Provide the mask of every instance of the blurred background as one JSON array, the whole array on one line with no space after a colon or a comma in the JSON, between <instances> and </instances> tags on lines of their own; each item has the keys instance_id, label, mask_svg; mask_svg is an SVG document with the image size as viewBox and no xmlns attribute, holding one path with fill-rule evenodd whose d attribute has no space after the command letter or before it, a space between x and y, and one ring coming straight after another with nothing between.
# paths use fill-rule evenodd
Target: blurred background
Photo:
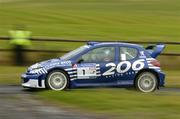
<instances>
[{"instance_id":1,"label":"blurred background","mask_svg":"<svg viewBox=\"0 0 180 119\"><path fill-rule=\"evenodd\" d=\"M28 66L36 62L62 56L65 53L85 44L85 41L124 41L129 42L131 41L136 42L163 42L167 43L164 51L164 55L159 56L158 59L161 63L161 67L165 71L167 78L166 87L173 87L180 88L180 0L0 0L0 84L11 84L20 85L20 76ZM18 63L16 59L17 57L23 57L17 52L23 49L25 61L21 61ZM65 96L65 99L74 97L72 96L76 94L80 96L86 96L85 92L79 91L69 97L65 94L60 94ZM13 40L20 35L22 39L28 40L21 43ZM107 107L97 108L89 106L89 109L101 111L104 109L107 111ZM112 103L111 107L115 106L112 102L116 101L112 95L108 97L114 101L106 103ZM42 97L46 97L46 95L54 95L53 93L47 92L42 94ZM78 42L66 42L66 40L78 40ZM168 103L170 97L166 97L168 102L165 101L163 106ZM65 103L73 104L78 102L68 102L66 99ZM134 96L133 99L143 98L140 96ZM88 107L88 105L81 104L80 107ZM173 105L172 108L176 108L179 103ZM126 96L127 90L121 94ZM133 103L136 107L140 103ZM119 107L113 112L118 112ZM124 108L130 106L124 104ZM127 111L126 110L119 110L120 112ZM147 43L142 43L145 47ZM153 99L157 97L149 96ZM91 102L89 103L93 105L95 103ZM106 92L110 93L111 89ZM63 39L63 43L59 41ZM158 109L162 109L156 105ZM168 108L167 104L164 108ZM162 112L160 113L164 114L167 112ZM60 99L63 103L63 99ZM147 110L142 109L146 112ZM176 111L172 113L177 113Z\"/></svg>"}]
</instances>

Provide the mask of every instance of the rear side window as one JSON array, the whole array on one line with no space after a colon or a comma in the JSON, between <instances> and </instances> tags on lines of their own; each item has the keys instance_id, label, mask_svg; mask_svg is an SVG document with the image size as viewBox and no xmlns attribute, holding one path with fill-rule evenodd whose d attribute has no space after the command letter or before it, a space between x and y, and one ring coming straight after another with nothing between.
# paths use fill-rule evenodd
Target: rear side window
<instances>
[{"instance_id":1,"label":"rear side window","mask_svg":"<svg viewBox=\"0 0 180 119\"><path fill-rule=\"evenodd\" d=\"M120 47L120 60L123 61L127 60L131 60L137 57L138 53L138 50L134 48L128 47Z\"/></svg>"}]
</instances>

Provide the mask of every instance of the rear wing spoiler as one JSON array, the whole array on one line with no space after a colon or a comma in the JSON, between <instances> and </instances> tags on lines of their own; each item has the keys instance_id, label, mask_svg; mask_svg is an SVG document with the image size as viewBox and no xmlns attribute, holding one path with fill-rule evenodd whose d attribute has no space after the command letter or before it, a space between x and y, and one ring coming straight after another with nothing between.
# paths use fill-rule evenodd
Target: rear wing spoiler
<instances>
[{"instance_id":1,"label":"rear wing spoiler","mask_svg":"<svg viewBox=\"0 0 180 119\"><path fill-rule=\"evenodd\" d=\"M163 44L157 44L155 45L150 45L145 48L146 50L147 51L148 51L152 58L156 58L157 56L161 54L165 47L165 45Z\"/></svg>"}]
</instances>

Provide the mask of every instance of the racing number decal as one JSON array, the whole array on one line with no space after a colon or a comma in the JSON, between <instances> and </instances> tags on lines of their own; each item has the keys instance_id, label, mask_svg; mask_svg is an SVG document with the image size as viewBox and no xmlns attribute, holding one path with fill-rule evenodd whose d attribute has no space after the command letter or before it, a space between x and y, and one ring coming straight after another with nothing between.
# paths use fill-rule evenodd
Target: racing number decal
<instances>
[{"instance_id":1,"label":"racing number decal","mask_svg":"<svg viewBox=\"0 0 180 119\"><path fill-rule=\"evenodd\" d=\"M78 68L77 71L78 76L92 76L96 75L96 68L82 67L83 68Z\"/></svg>"},{"instance_id":2,"label":"racing number decal","mask_svg":"<svg viewBox=\"0 0 180 119\"><path fill-rule=\"evenodd\" d=\"M111 75L115 73L114 71L116 67L116 64L112 63L108 63L107 65L106 63L106 67L112 67L110 69L103 73L103 75Z\"/></svg>"},{"instance_id":3,"label":"racing number decal","mask_svg":"<svg viewBox=\"0 0 180 119\"><path fill-rule=\"evenodd\" d=\"M80 79L86 79L91 78L96 76L96 64L94 63L89 63L85 64L78 64L77 67L77 77Z\"/></svg>"},{"instance_id":4,"label":"racing number decal","mask_svg":"<svg viewBox=\"0 0 180 119\"><path fill-rule=\"evenodd\" d=\"M118 73L123 73L127 72L130 68L131 67L131 63L128 61L124 61L122 62L121 62L118 64L116 69ZM125 63L126 65L126 66L123 70L122 67Z\"/></svg>"},{"instance_id":5,"label":"racing number decal","mask_svg":"<svg viewBox=\"0 0 180 119\"><path fill-rule=\"evenodd\" d=\"M144 59L142 59L135 61L132 65L132 70L137 71L142 69L142 67L143 69L145 64L144 63Z\"/></svg>"},{"instance_id":6,"label":"racing number decal","mask_svg":"<svg viewBox=\"0 0 180 119\"><path fill-rule=\"evenodd\" d=\"M115 73L115 68L117 72L119 73L123 73L127 72L132 66L132 70L136 71L140 70L144 67L145 63L144 65L144 59L139 59L141 60L137 60L131 64L129 61L123 61L118 64L116 68L116 64L114 63L110 63L106 64L106 67L110 67L110 69L109 69L102 74L103 76L107 75L111 75ZM126 67L123 67L124 66Z\"/></svg>"},{"instance_id":7,"label":"racing number decal","mask_svg":"<svg viewBox=\"0 0 180 119\"><path fill-rule=\"evenodd\" d=\"M82 70L83 74L84 76L85 74L85 69Z\"/></svg>"}]
</instances>

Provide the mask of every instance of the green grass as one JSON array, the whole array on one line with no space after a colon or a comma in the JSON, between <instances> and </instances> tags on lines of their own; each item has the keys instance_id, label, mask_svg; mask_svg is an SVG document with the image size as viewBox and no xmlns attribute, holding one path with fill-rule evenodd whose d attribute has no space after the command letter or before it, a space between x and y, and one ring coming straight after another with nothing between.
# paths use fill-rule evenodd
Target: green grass
<instances>
[{"instance_id":1,"label":"green grass","mask_svg":"<svg viewBox=\"0 0 180 119\"><path fill-rule=\"evenodd\" d=\"M0 2L0 36L4 35L8 35L8 31L11 29L14 24L23 24L27 25L32 32L34 36L38 36L59 37L67 39L74 39L107 40L127 40L162 41L179 41L180 35L180 0L84 0L37 0L8 0L9 2ZM40 48L38 47L54 49L60 48L62 49L65 47L68 49L72 49L79 46L79 44L71 48L72 44L68 45L64 45L53 43L52 42L50 47L46 41L44 44L40 43L34 43L32 48ZM168 46L167 51L174 51L178 52L180 51L179 47ZM7 43L1 43L1 47L7 47ZM3 1L7 1L5 0L0 0Z\"/></svg>"},{"instance_id":2,"label":"green grass","mask_svg":"<svg viewBox=\"0 0 180 119\"><path fill-rule=\"evenodd\" d=\"M129 90L114 88L116 89L104 89L100 88L102 89L75 89L77 90L59 92L53 91L47 91L39 92L38 95L40 98L45 100L45 101L57 104L64 105L64 107L69 106L85 113L89 112L94 112L99 113L105 116L106 115L110 115L111 118L136 119L153 119L166 119L179 119L180 117L180 112L179 114L180 106L180 92L156 92L148 94L145 94L134 91L129 91Z\"/></svg>"},{"instance_id":3,"label":"green grass","mask_svg":"<svg viewBox=\"0 0 180 119\"><path fill-rule=\"evenodd\" d=\"M171 70L169 71L165 71L166 77L166 82L165 86L168 87L176 87L180 88L180 70Z\"/></svg>"},{"instance_id":4,"label":"green grass","mask_svg":"<svg viewBox=\"0 0 180 119\"><path fill-rule=\"evenodd\" d=\"M27 0L23 0L19 1L13 0L16 2L8 2L2 3L0 10L1 28L0 35L6 35L8 30L12 27L10 26L17 23L22 23L28 25L32 31L35 36L57 36L66 38L79 39L144 39L165 40L172 39L178 41L180 34L179 20L180 16L180 9L179 0L157 0L116 0L85 0L87 1L79 0Z\"/></svg>"},{"instance_id":5,"label":"green grass","mask_svg":"<svg viewBox=\"0 0 180 119\"><path fill-rule=\"evenodd\" d=\"M24 67L10 66L0 66L0 85L4 84L13 85L20 85L21 83L21 74L25 72L26 68Z\"/></svg>"}]
</instances>

